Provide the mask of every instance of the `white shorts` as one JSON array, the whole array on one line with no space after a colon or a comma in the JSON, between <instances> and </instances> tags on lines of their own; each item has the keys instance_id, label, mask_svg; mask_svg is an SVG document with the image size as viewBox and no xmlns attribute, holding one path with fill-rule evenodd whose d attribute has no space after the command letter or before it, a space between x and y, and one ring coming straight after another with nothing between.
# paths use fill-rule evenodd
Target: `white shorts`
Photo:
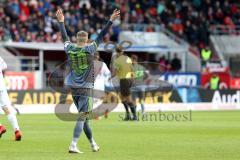
<instances>
[{"instance_id":1,"label":"white shorts","mask_svg":"<svg viewBox=\"0 0 240 160\"><path fill-rule=\"evenodd\" d=\"M11 106L11 102L9 98L8 94L6 90L2 90L4 91L0 91L0 108L4 107L8 107Z\"/></svg>"}]
</instances>

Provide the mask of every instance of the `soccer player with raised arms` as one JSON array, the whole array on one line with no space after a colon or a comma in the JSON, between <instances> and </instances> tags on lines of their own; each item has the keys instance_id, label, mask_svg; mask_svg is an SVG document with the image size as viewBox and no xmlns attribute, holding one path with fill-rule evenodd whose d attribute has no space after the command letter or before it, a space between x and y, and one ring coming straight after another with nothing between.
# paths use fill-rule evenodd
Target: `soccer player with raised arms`
<instances>
[{"instance_id":1,"label":"soccer player with raised arms","mask_svg":"<svg viewBox=\"0 0 240 160\"><path fill-rule=\"evenodd\" d=\"M116 9L114 11L106 25L103 29L99 34L95 41L89 44L88 41L88 33L84 31L79 31L77 34L77 40L76 44L71 43L67 35L66 30L64 24L64 16L61 9L56 12L56 16L59 22L62 38L64 42L64 48L68 58L68 62L71 68L71 70L65 79L65 85L70 88L71 88L73 100L79 112L83 112L87 113L89 108L89 93L93 87L94 79L92 79L93 71L93 56L97 49L98 45L102 42L103 38L107 33L113 22L115 20L120 17L120 11ZM99 151L99 147L96 143L93 138L91 129L90 129L88 120L84 119L78 119L74 129L73 138L69 148L69 153L82 153L77 147L77 142L83 129L88 139L91 144L92 150L95 152Z\"/></svg>"}]
</instances>

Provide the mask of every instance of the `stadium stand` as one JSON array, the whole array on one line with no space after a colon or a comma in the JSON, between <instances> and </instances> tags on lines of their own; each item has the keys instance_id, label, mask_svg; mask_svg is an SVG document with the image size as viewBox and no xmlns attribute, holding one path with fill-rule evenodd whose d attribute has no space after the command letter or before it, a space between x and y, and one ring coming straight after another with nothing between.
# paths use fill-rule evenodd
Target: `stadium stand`
<instances>
[{"instance_id":1,"label":"stadium stand","mask_svg":"<svg viewBox=\"0 0 240 160\"><path fill-rule=\"evenodd\" d=\"M211 38L211 40L217 50L222 54L224 55L222 56L228 57L232 55L234 55L238 53L239 53L239 49L238 51L240 41L240 37L238 36L231 35L233 36L225 35L212 35Z\"/></svg>"},{"instance_id":2,"label":"stadium stand","mask_svg":"<svg viewBox=\"0 0 240 160\"><path fill-rule=\"evenodd\" d=\"M240 24L240 11L236 0L196 0L190 1L174 0L170 1L162 0L156 1L158 0L131 0L127 1L123 0L117 0L113 1L107 0L85 0L81 1L77 0L43 0L39 1L33 0L28 1L24 0L2 0L0 8L0 25L1 23L0 33L2 40L23 41L35 41L56 42L60 41L60 36L53 31L57 30L53 20L53 11L55 11L58 6L63 6L65 13L67 27L67 31L73 41L75 39L74 34L77 30L82 29L90 31L90 37L94 38L99 30L107 19L105 15L109 15L113 8L117 7L121 8L122 16L121 21L122 24L127 23L148 24L145 31L149 32L153 32L154 30L153 24L160 24L164 27L169 29L192 44L202 47L209 44L209 28L213 25L218 25L220 24L229 26L233 28L238 24ZM115 26L112 30L110 39L116 41L121 30L119 27ZM132 28L132 29L138 31L142 29L139 27Z\"/></svg>"}]
</instances>

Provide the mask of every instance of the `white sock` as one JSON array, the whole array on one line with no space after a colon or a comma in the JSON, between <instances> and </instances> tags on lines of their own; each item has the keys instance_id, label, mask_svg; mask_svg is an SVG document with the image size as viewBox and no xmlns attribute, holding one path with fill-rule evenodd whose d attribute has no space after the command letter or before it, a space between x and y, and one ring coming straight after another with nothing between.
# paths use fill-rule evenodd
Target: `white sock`
<instances>
[{"instance_id":1,"label":"white sock","mask_svg":"<svg viewBox=\"0 0 240 160\"><path fill-rule=\"evenodd\" d=\"M72 146L77 146L78 138L73 138L72 142L71 143Z\"/></svg>"},{"instance_id":2,"label":"white sock","mask_svg":"<svg viewBox=\"0 0 240 160\"><path fill-rule=\"evenodd\" d=\"M7 117L10 123L15 131L20 130L19 127L17 119L15 114L11 113L7 115Z\"/></svg>"},{"instance_id":3,"label":"white sock","mask_svg":"<svg viewBox=\"0 0 240 160\"><path fill-rule=\"evenodd\" d=\"M92 138L90 142L92 146L97 145L94 139Z\"/></svg>"}]
</instances>

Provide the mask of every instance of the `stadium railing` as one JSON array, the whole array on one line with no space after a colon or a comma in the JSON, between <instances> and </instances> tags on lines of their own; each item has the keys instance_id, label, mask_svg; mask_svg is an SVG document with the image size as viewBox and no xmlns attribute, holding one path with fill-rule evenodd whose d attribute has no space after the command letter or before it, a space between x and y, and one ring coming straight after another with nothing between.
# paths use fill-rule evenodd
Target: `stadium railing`
<instances>
[{"instance_id":1,"label":"stadium railing","mask_svg":"<svg viewBox=\"0 0 240 160\"><path fill-rule=\"evenodd\" d=\"M210 33L213 35L240 35L240 25L229 26L227 25L212 25L210 28Z\"/></svg>"},{"instance_id":2,"label":"stadium railing","mask_svg":"<svg viewBox=\"0 0 240 160\"><path fill-rule=\"evenodd\" d=\"M170 38L179 44L184 45L188 45L188 43L186 41L174 34L164 27L160 25L156 24L152 25L146 24L141 24L129 23L131 24L127 23L123 23L125 24L122 24L122 28L120 28L124 31L130 31L128 30L138 31L148 31L146 30L150 27L148 26L152 27L155 32L162 32L164 33Z\"/></svg>"},{"instance_id":3,"label":"stadium railing","mask_svg":"<svg viewBox=\"0 0 240 160\"><path fill-rule=\"evenodd\" d=\"M34 71L38 70L39 66L39 61L38 57L34 56L16 56L17 61L18 59L19 65L19 71ZM8 67L11 68L15 67L17 65L14 63L8 63ZM13 59L10 57L5 57L6 62L8 59L9 61Z\"/></svg>"}]
</instances>

